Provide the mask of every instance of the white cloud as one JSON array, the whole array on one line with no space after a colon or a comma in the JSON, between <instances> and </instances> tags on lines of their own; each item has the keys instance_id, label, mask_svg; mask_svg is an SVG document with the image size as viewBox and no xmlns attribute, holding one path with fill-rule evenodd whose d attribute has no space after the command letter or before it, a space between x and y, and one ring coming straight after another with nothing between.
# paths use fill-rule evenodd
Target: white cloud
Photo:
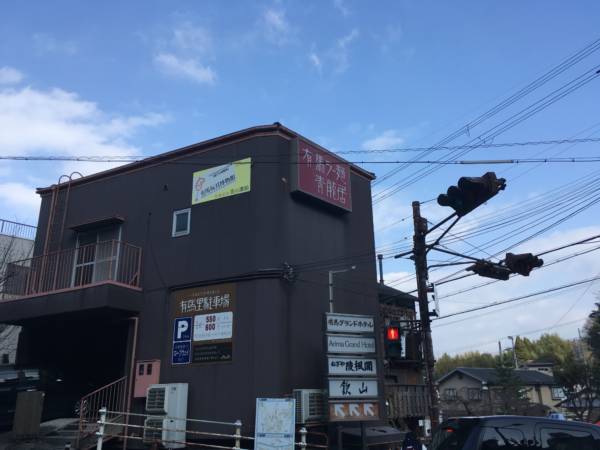
<instances>
[{"instance_id":1,"label":"white cloud","mask_svg":"<svg viewBox=\"0 0 600 450\"><path fill-rule=\"evenodd\" d=\"M367 140L362 143L362 148L366 150L375 149L384 149L396 147L400 146L404 144L405 140L401 135L400 137L398 130L391 129L385 131L379 135Z\"/></svg>"},{"instance_id":2,"label":"white cloud","mask_svg":"<svg viewBox=\"0 0 600 450\"><path fill-rule=\"evenodd\" d=\"M214 47L212 35L207 28L187 22L183 22L176 26L167 40L159 40L156 44L157 50L154 57L154 64L162 73L174 78L189 80L195 83L213 85L217 79L217 72L205 61L210 60L214 61Z\"/></svg>"},{"instance_id":3,"label":"white cloud","mask_svg":"<svg viewBox=\"0 0 600 450\"><path fill-rule=\"evenodd\" d=\"M333 61L336 73L343 73L350 67L349 58L349 47L359 36L359 31L355 27L351 32L344 36L343 36L336 41L336 45L331 49L330 54Z\"/></svg>"},{"instance_id":4,"label":"white cloud","mask_svg":"<svg viewBox=\"0 0 600 450\"><path fill-rule=\"evenodd\" d=\"M196 60L192 58L183 58L171 53L159 53L154 59L156 65L166 74L178 78L186 79L203 84L214 84L217 77L216 72L209 66L203 66Z\"/></svg>"},{"instance_id":5,"label":"white cloud","mask_svg":"<svg viewBox=\"0 0 600 450\"><path fill-rule=\"evenodd\" d=\"M16 84L22 81L23 77L23 74L15 68L5 66L0 68L0 84Z\"/></svg>"},{"instance_id":6,"label":"white cloud","mask_svg":"<svg viewBox=\"0 0 600 450\"><path fill-rule=\"evenodd\" d=\"M33 43L36 50L41 53L59 53L69 55L75 55L78 51L78 46L74 42L57 40L54 36L44 33L38 33L33 35Z\"/></svg>"},{"instance_id":7,"label":"white cloud","mask_svg":"<svg viewBox=\"0 0 600 450\"><path fill-rule=\"evenodd\" d=\"M318 72L321 73L322 68L322 64L320 59L318 55L313 51L311 51L308 56L309 61L310 61Z\"/></svg>"},{"instance_id":8,"label":"white cloud","mask_svg":"<svg viewBox=\"0 0 600 450\"><path fill-rule=\"evenodd\" d=\"M278 46L283 46L289 44L294 41L296 30L287 19L285 10L281 9L268 8L264 10L259 22L259 28L266 40Z\"/></svg>"},{"instance_id":9,"label":"white cloud","mask_svg":"<svg viewBox=\"0 0 600 450\"><path fill-rule=\"evenodd\" d=\"M168 120L167 116L153 113L137 116L118 116L105 113L95 103L81 99L77 94L59 89L53 89L46 91L26 87L21 89L8 89L0 90L0 144L4 154L19 155L83 155L106 156L119 155L130 156L139 154L140 150L126 140L141 128L158 126ZM85 174L107 168L116 165L91 163L86 164L72 163L67 168L75 168ZM62 173L67 166L58 166L60 173L50 175L53 179Z\"/></svg>"},{"instance_id":10,"label":"white cloud","mask_svg":"<svg viewBox=\"0 0 600 450\"><path fill-rule=\"evenodd\" d=\"M194 25L188 22L185 22L174 29L172 42L174 46L181 50L192 51L199 54L207 54L213 51L213 41L211 33L204 27Z\"/></svg>"},{"instance_id":11,"label":"white cloud","mask_svg":"<svg viewBox=\"0 0 600 450\"><path fill-rule=\"evenodd\" d=\"M39 210L40 202L40 198L32 187L19 182L7 182L5 183L0 183L0 201L10 208L19 211L19 214L24 215L28 217L32 217L36 216Z\"/></svg>"},{"instance_id":12,"label":"white cloud","mask_svg":"<svg viewBox=\"0 0 600 450\"><path fill-rule=\"evenodd\" d=\"M345 0L334 0L333 3L335 8L345 17L346 17L350 14L350 10L346 4Z\"/></svg>"}]
</instances>

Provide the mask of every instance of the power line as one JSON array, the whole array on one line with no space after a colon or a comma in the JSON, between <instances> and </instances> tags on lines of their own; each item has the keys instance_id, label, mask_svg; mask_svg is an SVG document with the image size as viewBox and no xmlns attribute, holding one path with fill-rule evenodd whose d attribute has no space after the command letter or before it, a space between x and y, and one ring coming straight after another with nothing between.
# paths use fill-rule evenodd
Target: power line
<instances>
[{"instance_id":1,"label":"power line","mask_svg":"<svg viewBox=\"0 0 600 450\"><path fill-rule=\"evenodd\" d=\"M599 276L555 287L509 299L496 301L488 304L460 311L435 318L432 320L440 320L455 316L477 311L520 300L529 298L548 293L566 289L568 288L598 280L600 276Z\"/></svg>"},{"instance_id":2,"label":"power line","mask_svg":"<svg viewBox=\"0 0 600 450\"><path fill-rule=\"evenodd\" d=\"M587 316L557 325L541 328L534 330L530 330L522 332L520 331L515 331L509 334L512 335L525 336L546 331L571 325L578 323L582 321L587 320ZM451 353L458 352L466 350L476 349L484 346L494 344L498 342L498 339L495 340L457 348L447 350L443 353Z\"/></svg>"},{"instance_id":3,"label":"power line","mask_svg":"<svg viewBox=\"0 0 600 450\"><path fill-rule=\"evenodd\" d=\"M407 160L364 160L346 161L335 164L341 165L356 164L416 164L439 165L476 165L509 164L552 163L583 163L600 162L600 156L578 156L578 157L544 158L491 159L479 160L421 160L417 161ZM129 163L143 161L147 158L121 157L114 158L87 156L55 156L33 155L29 156L9 155L0 155L0 160L39 162L48 161L90 162L103 163ZM227 159L209 161L165 161L160 164L190 165L199 166L212 166L222 164L243 165L282 164L281 160L270 160L254 159L250 161L231 161ZM314 165L314 162L291 161L284 164L297 165Z\"/></svg>"},{"instance_id":4,"label":"power line","mask_svg":"<svg viewBox=\"0 0 600 450\"><path fill-rule=\"evenodd\" d=\"M597 39L567 58L551 69L502 101L473 120L458 129L439 142L434 146L418 155L414 159L419 159L426 156L437 147L445 145L450 142L463 135L470 135L470 130L502 111L556 77L588 56L600 48L600 39ZM409 166L406 165L393 169L374 182L375 185L384 181L398 173Z\"/></svg>"}]
</instances>

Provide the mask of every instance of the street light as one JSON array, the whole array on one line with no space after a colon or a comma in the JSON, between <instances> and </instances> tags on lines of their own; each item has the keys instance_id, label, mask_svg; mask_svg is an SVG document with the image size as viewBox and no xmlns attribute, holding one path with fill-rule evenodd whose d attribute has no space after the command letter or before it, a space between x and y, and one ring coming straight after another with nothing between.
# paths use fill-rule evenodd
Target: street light
<instances>
[{"instance_id":1,"label":"street light","mask_svg":"<svg viewBox=\"0 0 600 450\"><path fill-rule=\"evenodd\" d=\"M513 358L515 369L518 369L518 364L515 345L515 340L513 336L507 336L508 339L511 340L512 348Z\"/></svg>"},{"instance_id":2,"label":"street light","mask_svg":"<svg viewBox=\"0 0 600 450\"><path fill-rule=\"evenodd\" d=\"M356 268L355 264L349 268L337 270L329 270L329 284L328 282L329 290L329 312L332 313L334 312L333 301L333 275L337 273L341 273L348 272L348 271L356 269Z\"/></svg>"}]
</instances>

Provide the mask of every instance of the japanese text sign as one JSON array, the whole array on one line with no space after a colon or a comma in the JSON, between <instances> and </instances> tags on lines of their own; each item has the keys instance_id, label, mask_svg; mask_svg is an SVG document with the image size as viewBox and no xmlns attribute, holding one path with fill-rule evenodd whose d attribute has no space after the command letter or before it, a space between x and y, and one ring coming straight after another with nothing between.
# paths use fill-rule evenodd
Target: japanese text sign
<instances>
[{"instance_id":1,"label":"japanese text sign","mask_svg":"<svg viewBox=\"0 0 600 450\"><path fill-rule=\"evenodd\" d=\"M353 357L338 357L328 356L328 375L337 375L356 376L367 375L372 376L376 375L376 359Z\"/></svg>"},{"instance_id":2,"label":"japanese text sign","mask_svg":"<svg viewBox=\"0 0 600 450\"><path fill-rule=\"evenodd\" d=\"M299 138L297 146L297 155L295 155L297 169L297 190L305 193L348 211L352 211L352 205L350 171L349 163L322 149Z\"/></svg>"},{"instance_id":3,"label":"japanese text sign","mask_svg":"<svg viewBox=\"0 0 600 450\"><path fill-rule=\"evenodd\" d=\"M203 203L218 199L251 191L251 158L245 159L199 171L193 173L192 194L192 205Z\"/></svg>"},{"instance_id":4,"label":"japanese text sign","mask_svg":"<svg viewBox=\"0 0 600 450\"><path fill-rule=\"evenodd\" d=\"M346 314L326 313L326 332L333 332L356 333L374 333L374 320L373 316L351 315Z\"/></svg>"},{"instance_id":5,"label":"japanese text sign","mask_svg":"<svg viewBox=\"0 0 600 450\"><path fill-rule=\"evenodd\" d=\"M173 343L172 364L206 363L231 361L233 333L235 290L235 284L223 284L179 290L172 293Z\"/></svg>"},{"instance_id":6,"label":"japanese text sign","mask_svg":"<svg viewBox=\"0 0 600 450\"><path fill-rule=\"evenodd\" d=\"M377 379L344 378L343 378L329 378L328 382L329 384L329 398L351 398L374 397L378 397L378 384Z\"/></svg>"}]
</instances>

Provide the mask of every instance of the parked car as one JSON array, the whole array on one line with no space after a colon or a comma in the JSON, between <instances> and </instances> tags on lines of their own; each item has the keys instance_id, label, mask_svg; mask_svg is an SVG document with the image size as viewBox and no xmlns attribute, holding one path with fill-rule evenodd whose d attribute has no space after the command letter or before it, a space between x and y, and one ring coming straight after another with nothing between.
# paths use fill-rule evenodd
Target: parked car
<instances>
[{"instance_id":1,"label":"parked car","mask_svg":"<svg viewBox=\"0 0 600 450\"><path fill-rule=\"evenodd\" d=\"M489 416L487 417L469 417L449 419L443 422L436 430L433 435L430 450L495 450L499 449L522 450L600 450L600 427L592 424L572 421L556 420L545 417L503 416Z\"/></svg>"}]
</instances>

